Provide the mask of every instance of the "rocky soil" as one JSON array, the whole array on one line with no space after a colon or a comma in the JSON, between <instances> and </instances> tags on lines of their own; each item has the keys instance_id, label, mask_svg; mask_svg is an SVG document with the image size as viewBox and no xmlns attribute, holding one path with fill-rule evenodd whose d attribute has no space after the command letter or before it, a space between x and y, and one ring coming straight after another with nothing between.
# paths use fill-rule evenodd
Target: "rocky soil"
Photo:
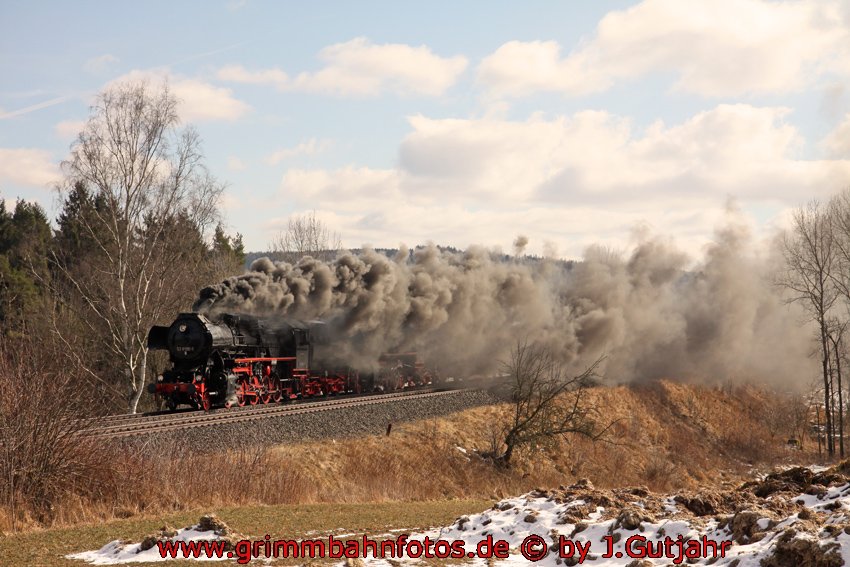
<instances>
[{"instance_id":1,"label":"rocky soil","mask_svg":"<svg viewBox=\"0 0 850 567\"><path fill-rule=\"evenodd\" d=\"M439 537L451 539L459 538L472 543L488 535L509 541L514 555L527 536L538 533L548 541L549 554L537 564L550 565L573 565L578 563L578 553L569 558L560 558L557 551L560 535L574 542L591 544L583 563L591 565L631 565L635 567L677 564L674 557L637 557L627 552L628 539L639 535L651 542L660 542L667 538L699 541L704 537L719 543L730 541L725 557L702 553L679 559L689 564L774 567L811 566L831 567L847 564L850 559L850 461L828 469L797 467L777 472L728 490L707 490L665 495L653 493L642 487L602 490L585 481L551 490L535 490L523 496L501 501L490 510L474 516L459 518L457 522L439 532ZM623 556L606 558L602 555L608 551L606 535L614 545L610 550ZM631 545L631 551L640 553L640 546Z\"/></svg>"}]
</instances>

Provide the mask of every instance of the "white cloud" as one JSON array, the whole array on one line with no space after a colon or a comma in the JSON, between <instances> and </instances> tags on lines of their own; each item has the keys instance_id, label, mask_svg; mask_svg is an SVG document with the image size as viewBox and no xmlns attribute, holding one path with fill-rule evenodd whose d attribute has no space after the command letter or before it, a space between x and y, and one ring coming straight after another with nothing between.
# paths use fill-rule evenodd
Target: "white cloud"
<instances>
[{"instance_id":1,"label":"white cloud","mask_svg":"<svg viewBox=\"0 0 850 567\"><path fill-rule=\"evenodd\" d=\"M240 83L260 85L273 85L284 90L289 83L289 76L283 71L276 68L257 71L250 71L239 65L230 65L222 68L217 71L217 78L221 80Z\"/></svg>"},{"instance_id":2,"label":"white cloud","mask_svg":"<svg viewBox=\"0 0 850 567\"><path fill-rule=\"evenodd\" d=\"M340 198L342 207L346 207L346 199L353 199L347 202L359 204L368 199L377 200L385 200L399 197L399 173L394 170L378 170L365 167L358 168L350 166L330 172L319 169L289 169L282 178L281 187L284 192L294 198L303 200L318 199L327 199L332 200Z\"/></svg>"},{"instance_id":3,"label":"white cloud","mask_svg":"<svg viewBox=\"0 0 850 567\"><path fill-rule=\"evenodd\" d=\"M146 79L155 84L161 84L167 80L172 93L180 100L179 111L181 119L191 122L195 121L218 120L233 121L243 116L250 110L250 106L234 97L230 89L216 86L198 79L184 77L171 74L165 69L158 70L134 70L110 82L112 84L124 81Z\"/></svg>"},{"instance_id":4,"label":"white cloud","mask_svg":"<svg viewBox=\"0 0 850 567\"><path fill-rule=\"evenodd\" d=\"M66 139L74 139L84 128L87 122L80 120L66 120L58 123L54 126L54 131L59 138Z\"/></svg>"},{"instance_id":5,"label":"white cloud","mask_svg":"<svg viewBox=\"0 0 850 567\"><path fill-rule=\"evenodd\" d=\"M464 56L442 57L435 54L426 46L415 47L404 44L375 44L363 37L326 47L319 52L318 58L326 64L316 72L303 72L293 77L278 68L250 71L238 65L225 67L219 70L217 75L219 79L242 83L271 85L283 91L307 91L342 96L375 96L388 92L406 95L438 96L452 86L468 64Z\"/></svg>"},{"instance_id":6,"label":"white cloud","mask_svg":"<svg viewBox=\"0 0 850 567\"><path fill-rule=\"evenodd\" d=\"M673 234L681 246L697 254L723 216L728 195L737 198L743 208L756 207L762 219L816 195L825 196L845 187L850 179L850 160L801 159L802 137L787 121L788 108L739 105L719 105L672 126L659 122L644 130L636 130L628 119L593 110L549 119L537 114L524 121L445 119L410 117L411 130L400 145L397 169L375 169L351 166L335 170L291 169L284 174L281 187L288 201L338 214L334 228L346 236L349 246L364 242L386 243L387 234L412 243L430 240L463 245L477 242L509 248L511 239L521 232L533 238L530 250L541 254L547 239L568 255L577 256L585 245L596 242L623 247L629 243L631 227L646 222L662 234Z\"/></svg>"},{"instance_id":7,"label":"white cloud","mask_svg":"<svg viewBox=\"0 0 850 567\"><path fill-rule=\"evenodd\" d=\"M100 74L106 72L111 66L120 61L117 57L110 54L105 54L89 59L84 63L83 68L86 72L93 74Z\"/></svg>"},{"instance_id":8,"label":"white cloud","mask_svg":"<svg viewBox=\"0 0 850 567\"><path fill-rule=\"evenodd\" d=\"M850 159L850 113L847 113L840 124L828 135L823 144L830 155L842 158ZM850 179L847 183L850 184Z\"/></svg>"},{"instance_id":9,"label":"white cloud","mask_svg":"<svg viewBox=\"0 0 850 567\"><path fill-rule=\"evenodd\" d=\"M227 166L229 170L234 171L242 171L246 169L245 163L239 158L235 156L229 156L227 159Z\"/></svg>"},{"instance_id":10,"label":"white cloud","mask_svg":"<svg viewBox=\"0 0 850 567\"><path fill-rule=\"evenodd\" d=\"M326 66L317 72L299 74L294 80L296 87L304 90L325 92L343 95L375 95L387 89L404 94L440 95L451 86L466 67L468 61L462 56L443 58L436 55L426 46L413 47L405 44L388 44L376 45L363 38L358 38L324 48L319 54L319 58L326 62Z\"/></svg>"},{"instance_id":11,"label":"white cloud","mask_svg":"<svg viewBox=\"0 0 850 567\"><path fill-rule=\"evenodd\" d=\"M266 157L266 162L270 165L274 165L284 160L301 155L314 155L324 152L332 146L332 141L327 139L318 140L314 138L307 140L292 148L285 148L276 150Z\"/></svg>"},{"instance_id":12,"label":"white cloud","mask_svg":"<svg viewBox=\"0 0 850 567\"><path fill-rule=\"evenodd\" d=\"M411 193L419 193L426 187L438 188L441 195L455 195L471 202L482 197L497 200L531 199L550 201L614 199L644 202L648 194L676 198L692 194L723 196L728 193L749 198L795 199L813 192L829 192L850 174L850 161L821 161L796 159L802 140L795 128L784 121L789 109L740 105L720 105L671 127L658 121L644 132L635 132L628 120L600 111L582 111L570 117L547 119L535 115L525 122L498 120L435 120L419 116L409 119L413 129L400 147L400 164L410 179Z\"/></svg>"},{"instance_id":13,"label":"white cloud","mask_svg":"<svg viewBox=\"0 0 850 567\"><path fill-rule=\"evenodd\" d=\"M20 185L46 188L59 181L61 177L58 165L52 158L50 152L41 149L25 148L0 148L0 186L11 185Z\"/></svg>"},{"instance_id":14,"label":"white cloud","mask_svg":"<svg viewBox=\"0 0 850 567\"><path fill-rule=\"evenodd\" d=\"M605 90L616 82L654 72L672 71L678 75L676 89L708 96L727 96L754 93L784 92L801 88L823 73L850 73L850 32L841 11L841 4L835 0L772 2L761 0L645 0L636 6L607 14L599 23L594 36L565 56L561 56L561 46L555 41L507 42L482 61L478 69L478 81L498 96L520 96L539 91L555 91L578 95Z\"/></svg>"},{"instance_id":15,"label":"white cloud","mask_svg":"<svg viewBox=\"0 0 850 567\"><path fill-rule=\"evenodd\" d=\"M484 58L478 68L477 80L498 95L521 96L540 91L562 91L572 94L583 94L603 89L597 82L588 80L588 73L579 67L575 59L561 59L561 46L556 41L511 41L502 45L492 54Z\"/></svg>"},{"instance_id":16,"label":"white cloud","mask_svg":"<svg viewBox=\"0 0 850 567\"><path fill-rule=\"evenodd\" d=\"M215 86L197 79L189 79L177 78L171 85L174 93L181 101L181 117L187 121L218 120L224 120L231 121L239 118L246 114L250 108L247 104L234 98L230 89Z\"/></svg>"}]
</instances>

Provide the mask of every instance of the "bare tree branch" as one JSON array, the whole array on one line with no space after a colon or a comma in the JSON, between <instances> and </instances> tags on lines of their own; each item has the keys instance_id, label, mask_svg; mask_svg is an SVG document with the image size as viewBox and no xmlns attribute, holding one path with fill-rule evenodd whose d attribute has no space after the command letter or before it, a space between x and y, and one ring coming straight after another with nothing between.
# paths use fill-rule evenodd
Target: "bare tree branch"
<instances>
[{"instance_id":1,"label":"bare tree branch","mask_svg":"<svg viewBox=\"0 0 850 567\"><path fill-rule=\"evenodd\" d=\"M836 285L841 247L834 231L842 223L834 212L836 208L827 211L818 201L813 200L805 207L801 207L794 211L792 231L784 233L782 242L786 268L776 283L792 292L790 300L801 304L817 324L821 354L828 437L828 453L833 456L835 447L832 432L831 392L829 330L829 317L839 295L840 287Z\"/></svg>"},{"instance_id":2,"label":"bare tree branch","mask_svg":"<svg viewBox=\"0 0 850 567\"><path fill-rule=\"evenodd\" d=\"M504 371L509 380L512 409L512 416L503 436L504 452L496 459L502 465L509 466L515 450L522 446L545 443L555 437L576 433L596 440L607 432L612 424L600 427L596 418L596 409L589 405L584 393L603 359L599 358L578 375L570 375L563 364L558 361L548 349L521 341L511 350L510 359L504 363Z\"/></svg>"}]
</instances>

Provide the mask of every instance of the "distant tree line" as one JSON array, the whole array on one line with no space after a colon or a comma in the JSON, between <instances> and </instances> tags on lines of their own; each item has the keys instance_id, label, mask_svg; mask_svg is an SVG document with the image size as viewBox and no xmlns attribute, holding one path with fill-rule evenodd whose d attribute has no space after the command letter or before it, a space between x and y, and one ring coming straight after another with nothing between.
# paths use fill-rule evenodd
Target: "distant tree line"
<instances>
[{"instance_id":1,"label":"distant tree line","mask_svg":"<svg viewBox=\"0 0 850 567\"><path fill-rule=\"evenodd\" d=\"M334 237L324 241L328 243L334 242L334 246L327 244L316 245L314 250L287 245L287 238L291 238L290 232L295 230L307 220L312 219L322 226L322 230L329 231L322 221L316 219L314 211L301 215L293 215L287 223L287 228L282 231L269 243L267 251L255 251L247 252L245 256L247 270L255 260L265 257L278 261L297 262L302 256L309 255L327 261L333 261L340 253L347 252L357 255L363 252L364 248L345 248L341 246L339 237L337 233L327 232ZM554 259L531 254L515 255L500 252L496 249L491 252L491 257L496 261L505 263L512 262L534 263L545 262L553 263L567 270L571 269L577 264L575 260ZM390 258L397 258L401 249L395 248L372 247L371 250ZM437 245L436 248L441 251L455 254L464 252L455 246ZM411 259L416 251L426 247L426 245L418 245L405 251Z\"/></svg>"},{"instance_id":2,"label":"distant tree line","mask_svg":"<svg viewBox=\"0 0 850 567\"><path fill-rule=\"evenodd\" d=\"M166 362L149 354L146 343L147 332L154 323L164 323L179 311L188 309L201 287L241 270L245 259L241 235L229 236L224 229L218 203L223 187L205 168L198 135L191 127L180 127L176 100L167 87L155 88L145 82L127 82L112 87L98 95L89 120L71 148L70 157L63 164L64 180L59 188L60 211L53 227L40 205L19 200L12 211L0 203L0 328L4 351L34 348L57 353L55 364L64 371L80 376L101 408L138 410L145 384Z\"/></svg>"}]
</instances>

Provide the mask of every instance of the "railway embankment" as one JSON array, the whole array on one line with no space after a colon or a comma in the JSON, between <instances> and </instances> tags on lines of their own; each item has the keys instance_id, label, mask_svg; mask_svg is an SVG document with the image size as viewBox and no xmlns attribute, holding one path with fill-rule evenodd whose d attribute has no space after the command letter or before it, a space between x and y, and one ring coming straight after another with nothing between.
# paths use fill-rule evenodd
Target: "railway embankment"
<instances>
[{"instance_id":1,"label":"railway embankment","mask_svg":"<svg viewBox=\"0 0 850 567\"><path fill-rule=\"evenodd\" d=\"M154 443L178 441L205 451L235 444L256 443L271 445L275 444L347 438L385 433L400 424L438 417L475 407L496 403L498 399L486 390L469 388L452 390L426 388L382 395L342 396L318 400L305 400L301 402L216 410L211 412L193 411L134 417L130 416L112 416L92 422L84 434L104 439L118 439L132 443Z\"/></svg>"}]
</instances>

